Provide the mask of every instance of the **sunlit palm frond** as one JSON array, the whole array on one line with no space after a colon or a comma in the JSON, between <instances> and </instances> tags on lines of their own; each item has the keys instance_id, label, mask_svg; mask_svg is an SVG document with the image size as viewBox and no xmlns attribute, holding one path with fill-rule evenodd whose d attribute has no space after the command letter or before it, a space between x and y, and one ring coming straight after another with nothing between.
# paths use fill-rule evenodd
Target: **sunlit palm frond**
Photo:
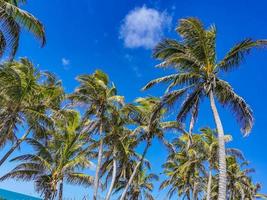
<instances>
[{"instance_id":1,"label":"sunlit palm frond","mask_svg":"<svg viewBox=\"0 0 267 200\"><path fill-rule=\"evenodd\" d=\"M232 88L227 82L220 80L216 81L215 94L219 101L223 106L229 107L234 114L236 118L240 124L243 132L244 132L245 136L249 134L249 133L252 128L254 120L252 111L249 106L244 100L244 99L236 94Z\"/></svg>"},{"instance_id":2,"label":"sunlit palm frond","mask_svg":"<svg viewBox=\"0 0 267 200\"><path fill-rule=\"evenodd\" d=\"M79 185L90 186L93 184L93 177L82 173L71 173L69 174L68 174L66 178L67 178L66 181L71 184Z\"/></svg>"},{"instance_id":3,"label":"sunlit palm frond","mask_svg":"<svg viewBox=\"0 0 267 200\"><path fill-rule=\"evenodd\" d=\"M230 50L222 60L218 63L218 67L222 70L227 72L240 66L240 65L244 60L246 55L250 53L250 51L254 48L264 47L267 45L267 41L263 40L255 40L248 38L238 43L231 49Z\"/></svg>"}]
</instances>

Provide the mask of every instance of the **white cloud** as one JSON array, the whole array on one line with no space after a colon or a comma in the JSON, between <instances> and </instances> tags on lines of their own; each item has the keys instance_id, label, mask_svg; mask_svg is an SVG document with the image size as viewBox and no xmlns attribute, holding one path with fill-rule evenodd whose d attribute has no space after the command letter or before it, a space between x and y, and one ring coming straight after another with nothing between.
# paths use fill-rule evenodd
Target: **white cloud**
<instances>
[{"instance_id":1,"label":"white cloud","mask_svg":"<svg viewBox=\"0 0 267 200\"><path fill-rule=\"evenodd\" d=\"M144 7L136 8L128 13L125 18L121 27L120 32L120 38L124 40L125 47L132 48L145 47L143 48L149 49L153 48L160 40L162 38L164 30L171 25L172 17L166 12L161 12L155 9Z\"/></svg>"},{"instance_id":2,"label":"white cloud","mask_svg":"<svg viewBox=\"0 0 267 200\"><path fill-rule=\"evenodd\" d=\"M70 60L66 58L62 58L61 61L63 66L66 66L70 65Z\"/></svg>"}]
</instances>

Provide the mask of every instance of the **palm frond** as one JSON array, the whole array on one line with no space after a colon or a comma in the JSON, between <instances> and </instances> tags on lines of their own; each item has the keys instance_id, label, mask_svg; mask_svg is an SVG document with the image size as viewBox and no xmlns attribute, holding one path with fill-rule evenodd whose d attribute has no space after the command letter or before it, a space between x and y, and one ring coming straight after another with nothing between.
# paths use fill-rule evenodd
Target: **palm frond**
<instances>
[{"instance_id":1,"label":"palm frond","mask_svg":"<svg viewBox=\"0 0 267 200\"><path fill-rule=\"evenodd\" d=\"M240 64L244 61L245 57L245 55L249 54L250 52L253 48L264 47L267 45L267 41L265 40L255 40L248 38L236 44L226 55L222 60L222 61L218 63L218 66L221 70L226 71L226 72L231 70L240 66Z\"/></svg>"},{"instance_id":2,"label":"palm frond","mask_svg":"<svg viewBox=\"0 0 267 200\"><path fill-rule=\"evenodd\" d=\"M189 95L183 103L179 112L177 116L177 121L182 122L184 121L189 113L192 109L197 109L193 107L198 104L199 101L202 97L202 88L200 87L198 87ZM195 113L197 113L196 111Z\"/></svg>"},{"instance_id":3,"label":"palm frond","mask_svg":"<svg viewBox=\"0 0 267 200\"><path fill-rule=\"evenodd\" d=\"M46 41L45 35L44 28L40 21L35 18L34 16L27 12L10 3L1 1L0 4L2 9L4 9L4 11L22 27L34 34L41 42L42 46L44 46Z\"/></svg>"},{"instance_id":4,"label":"palm frond","mask_svg":"<svg viewBox=\"0 0 267 200\"><path fill-rule=\"evenodd\" d=\"M228 83L222 80L217 80L216 83L215 91L214 91L217 98L220 103L224 106L229 107L234 114L241 127L243 133L247 136L251 130L254 122L253 115L252 111L249 106L244 100L244 99L237 95L232 88Z\"/></svg>"},{"instance_id":5,"label":"palm frond","mask_svg":"<svg viewBox=\"0 0 267 200\"><path fill-rule=\"evenodd\" d=\"M178 75L179 77L179 74L174 74L166 76L159 78L155 79L146 84L142 89L142 90L146 90L152 87L157 84L161 83L165 83L175 80Z\"/></svg>"},{"instance_id":6,"label":"palm frond","mask_svg":"<svg viewBox=\"0 0 267 200\"><path fill-rule=\"evenodd\" d=\"M93 177L82 173L71 173L67 175L67 177L66 181L71 184L79 185L90 186L93 184Z\"/></svg>"}]
</instances>

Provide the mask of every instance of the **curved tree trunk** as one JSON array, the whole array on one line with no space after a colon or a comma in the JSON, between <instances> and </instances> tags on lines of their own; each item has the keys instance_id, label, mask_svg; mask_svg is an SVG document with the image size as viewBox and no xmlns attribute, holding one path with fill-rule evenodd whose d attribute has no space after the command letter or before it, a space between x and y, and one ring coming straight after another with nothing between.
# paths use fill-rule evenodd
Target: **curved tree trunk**
<instances>
[{"instance_id":1,"label":"curved tree trunk","mask_svg":"<svg viewBox=\"0 0 267 200\"><path fill-rule=\"evenodd\" d=\"M124 200L126 196L128 190L133 181L134 178L136 174L138 169L141 165L150 146L151 145L151 141L149 140L147 143L147 144L140 160L135 167L133 172L123 192L120 198L120 200Z\"/></svg>"},{"instance_id":2,"label":"curved tree trunk","mask_svg":"<svg viewBox=\"0 0 267 200\"><path fill-rule=\"evenodd\" d=\"M193 138L192 134L195 124L196 120L196 116L198 111L197 109L198 109L197 103L198 105L198 101L194 104L193 109L191 115L191 117L189 127L189 133L188 131L189 135L189 140L190 138L187 148L189 149L190 147L193 142Z\"/></svg>"},{"instance_id":3,"label":"curved tree trunk","mask_svg":"<svg viewBox=\"0 0 267 200\"><path fill-rule=\"evenodd\" d=\"M192 135L193 127L194 129L195 120L193 116L191 116L189 128L189 134Z\"/></svg>"},{"instance_id":4,"label":"curved tree trunk","mask_svg":"<svg viewBox=\"0 0 267 200\"><path fill-rule=\"evenodd\" d=\"M190 121L189 130L188 134L189 136L189 141L187 145L187 149L189 149L193 141L192 132L194 127L195 121L194 116L192 115Z\"/></svg>"},{"instance_id":5,"label":"curved tree trunk","mask_svg":"<svg viewBox=\"0 0 267 200\"><path fill-rule=\"evenodd\" d=\"M49 197L49 200L53 200L56 199L57 193L57 191L53 191L51 195L51 197Z\"/></svg>"},{"instance_id":6,"label":"curved tree trunk","mask_svg":"<svg viewBox=\"0 0 267 200\"><path fill-rule=\"evenodd\" d=\"M195 183L194 184L193 188L192 199L194 200L198 200L197 191L197 187Z\"/></svg>"},{"instance_id":7,"label":"curved tree trunk","mask_svg":"<svg viewBox=\"0 0 267 200\"><path fill-rule=\"evenodd\" d=\"M117 167L116 158L115 152L114 150L113 157L113 167L112 178L110 187L105 199L105 200L109 200L110 198L115 184L117 171Z\"/></svg>"},{"instance_id":8,"label":"curved tree trunk","mask_svg":"<svg viewBox=\"0 0 267 200\"><path fill-rule=\"evenodd\" d=\"M96 171L95 176L94 185L94 189L93 200L97 200L98 191L99 183L99 174L101 166L102 159L103 149L103 145L102 130L102 123L100 126L100 143L98 153L98 158Z\"/></svg>"},{"instance_id":9,"label":"curved tree trunk","mask_svg":"<svg viewBox=\"0 0 267 200\"><path fill-rule=\"evenodd\" d=\"M27 137L31 131L31 128L29 128L25 134L18 140L16 142L9 150L2 158L0 161L0 166L2 166L2 165L9 157L19 146Z\"/></svg>"},{"instance_id":10,"label":"curved tree trunk","mask_svg":"<svg viewBox=\"0 0 267 200\"><path fill-rule=\"evenodd\" d=\"M187 192L186 193L187 200L191 200L191 196L189 191Z\"/></svg>"},{"instance_id":11,"label":"curved tree trunk","mask_svg":"<svg viewBox=\"0 0 267 200\"><path fill-rule=\"evenodd\" d=\"M232 196L233 198L233 193L231 189L229 196L229 200L233 200L233 199Z\"/></svg>"},{"instance_id":12,"label":"curved tree trunk","mask_svg":"<svg viewBox=\"0 0 267 200\"><path fill-rule=\"evenodd\" d=\"M218 200L226 200L226 191L227 183L226 164L226 153L225 149L224 132L223 128L215 102L213 94L213 93L212 89L209 94L211 108L213 113L215 122L216 124L218 135L218 140L219 148L218 152L219 160L219 191Z\"/></svg>"},{"instance_id":13,"label":"curved tree trunk","mask_svg":"<svg viewBox=\"0 0 267 200\"><path fill-rule=\"evenodd\" d=\"M209 173L207 188L206 200L210 200L211 189L212 181L212 172L210 168Z\"/></svg>"},{"instance_id":14,"label":"curved tree trunk","mask_svg":"<svg viewBox=\"0 0 267 200\"><path fill-rule=\"evenodd\" d=\"M57 199L62 200L63 198L63 178L60 183L59 190L59 198Z\"/></svg>"}]
</instances>

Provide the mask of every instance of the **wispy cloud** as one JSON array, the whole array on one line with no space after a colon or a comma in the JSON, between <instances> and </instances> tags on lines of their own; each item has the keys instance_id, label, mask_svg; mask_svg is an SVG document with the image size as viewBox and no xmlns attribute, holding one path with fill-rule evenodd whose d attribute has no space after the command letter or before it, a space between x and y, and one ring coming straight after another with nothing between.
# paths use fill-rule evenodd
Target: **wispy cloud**
<instances>
[{"instance_id":1,"label":"wispy cloud","mask_svg":"<svg viewBox=\"0 0 267 200\"><path fill-rule=\"evenodd\" d=\"M137 78L141 78L142 76L142 74L137 66L135 66L132 68L134 72L137 77Z\"/></svg>"},{"instance_id":2,"label":"wispy cloud","mask_svg":"<svg viewBox=\"0 0 267 200\"><path fill-rule=\"evenodd\" d=\"M176 6L174 4L171 8L171 10L175 11L176 10Z\"/></svg>"},{"instance_id":3,"label":"wispy cloud","mask_svg":"<svg viewBox=\"0 0 267 200\"><path fill-rule=\"evenodd\" d=\"M128 53L124 55L124 58L128 61L130 65L129 66L134 73L137 78L141 78L142 76L142 74L138 67L134 64L134 58L130 53L129 55Z\"/></svg>"},{"instance_id":4,"label":"wispy cloud","mask_svg":"<svg viewBox=\"0 0 267 200\"><path fill-rule=\"evenodd\" d=\"M128 13L125 18L121 27L120 32L120 38L123 39L125 47L130 48L134 48L143 47L147 49L153 48L160 40L163 35L165 29L171 25L172 17L166 12L161 12L157 10L152 8L148 8L144 5L143 7L136 8Z\"/></svg>"},{"instance_id":5,"label":"wispy cloud","mask_svg":"<svg viewBox=\"0 0 267 200\"><path fill-rule=\"evenodd\" d=\"M66 58L62 58L61 61L63 66L66 66L70 65L70 60Z\"/></svg>"},{"instance_id":6,"label":"wispy cloud","mask_svg":"<svg viewBox=\"0 0 267 200\"><path fill-rule=\"evenodd\" d=\"M127 61L131 62L133 60L133 56L129 54L125 54L125 56L124 56Z\"/></svg>"}]
</instances>

